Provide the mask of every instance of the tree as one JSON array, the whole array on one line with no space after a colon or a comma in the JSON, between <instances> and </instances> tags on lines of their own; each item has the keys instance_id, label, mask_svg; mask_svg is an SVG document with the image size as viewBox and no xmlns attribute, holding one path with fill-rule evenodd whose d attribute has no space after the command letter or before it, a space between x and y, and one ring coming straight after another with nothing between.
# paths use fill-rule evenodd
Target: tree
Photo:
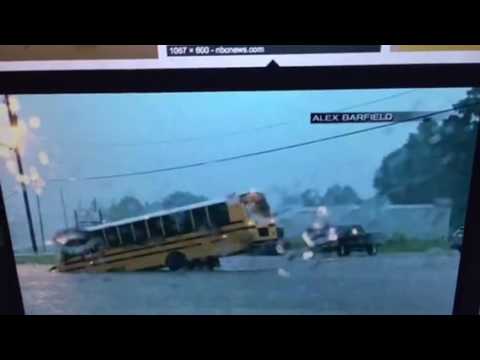
<instances>
[{"instance_id":1,"label":"tree","mask_svg":"<svg viewBox=\"0 0 480 360\"><path fill-rule=\"evenodd\" d=\"M196 203L197 203L209 200L205 197L196 195L186 192L178 191L171 194L164 198L162 202L162 206L164 209L168 209L185 206Z\"/></svg>"},{"instance_id":2,"label":"tree","mask_svg":"<svg viewBox=\"0 0 480 360\"><path fill-rule=\"evenodd\" d=\"M412 134L405 145L385 157L374 178L374 185L379 195L387 196L393 203L401 204L414 203L430 203L439 198L449 198L452 202L452 211L451 226L456 227L464 222L469 187L480 111L480 88L474 88L467 92L467 97L454 106L458 110L458 114L453 114L438 122L428 119L419 123L416 134Z\"/></svg>"},{"instance_id":3,"label":"tree","mask_svg":"<svg viewBox=\"0 0 480 360\"><path fill-rule=\"evenodd\" d=\"M112 204L107 211L106 216L109 220L113 221L141 215L146 211L142 203L136 198L132 196L125 196L117 203Z\"/></svg>"},{"instance_id":4,"label":"tree","mask_svg":"<svg viewBox=\"0 0 480 360\"><path fill-rule=\"evenodd\" d=\"M344 186L342 193L341 200L344 204L359 204L363 202L363 201L353 188L351 186L347 185L348 186Z\"/></svg>"},{"instance_id":5,"label":"tree","mask_svg":"<svg viewBox=\"0 0 480 360\"><path fill-rule=\"evenodd\" d=\"M323 205L331 206L340 205L347 205L358 204L362 202L362 201L358 195L355 191L351 186L345 186L343 187L337 184L327 189L327 190L323 198Z\"/></svg>"},{"instance_id":6,"label":"tree","mask_svg":"<svg viewBox=\"0 0 480 360\"><path fill-rule=\"evenodd\" d=\"M302 204L301 193L300 195L296 193L292 193L288 190L277 185L272 187L272 190L269 196L270 202L271 204L273 199L277 199L275 208L288 208L292 206L296 206Z\"/></svg>"},{"instance_id":7,"label":"tree","mask_svg":"<svg viewBox=\"0 0 480 360\"><path fill-rule=\"evenodd\" d=\"M147 213L161 211L163 208L162 202L160 201L155 201L151 202L146 202L144 206L145 208L145 212L149 212Z\"/></svg>"},{"instance_id":8,"label":"tree","mask_svg":"<svg viewBox=\"0 0 480 360\"><path fill-rule=\"evenodd\" d=\"M303 206L311 207L316 206L320 206L322 203L322 198L319 194L318 191L311 189L307 189L300 195L302 202Z\"/></svg>"}]
</instances>

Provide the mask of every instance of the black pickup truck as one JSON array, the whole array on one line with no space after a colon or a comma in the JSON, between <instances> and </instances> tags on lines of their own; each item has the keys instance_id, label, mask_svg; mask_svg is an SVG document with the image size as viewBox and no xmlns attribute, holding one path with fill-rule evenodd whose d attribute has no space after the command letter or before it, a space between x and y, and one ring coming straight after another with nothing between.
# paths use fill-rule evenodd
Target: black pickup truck
<instances>
[{"instance_id":1,"label":"black pickup truck","mask_svg":"<svg viewBox=\"0 0 480 360\"><path fill-rule=\"evenodd\" d=\"M348 256L353 251L365 251L371 256L376 255L378 250L378 244L377 240L381 235L371 233L367 233L361 225L348 225L346 226L331 226L322 231L318 232L313 229L309 229L305 232L304 237L307 236L307 244L313 251L320 252L337 252L338 256Z\"/></svg>"}]
</instances>

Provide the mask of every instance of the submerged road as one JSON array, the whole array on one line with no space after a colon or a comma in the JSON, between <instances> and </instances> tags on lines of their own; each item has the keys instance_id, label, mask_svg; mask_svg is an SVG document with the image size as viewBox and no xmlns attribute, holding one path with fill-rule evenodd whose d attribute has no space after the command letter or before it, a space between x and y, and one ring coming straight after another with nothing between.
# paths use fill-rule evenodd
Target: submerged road
<instances>
[{"instance_id":1,"label":"submerged road","mask_svg":"<svg viewBox=\"0 0 480 360\"><path fill-rule=\"evenodd\" d=\"M383 255L372 257L360 255L346 258L328 257L316 257L308 261L298 258L290 261L283 257L255 257L241 256L222 259L221 269L213 272L208 271L92 274L70 274L48 273L48 266L34 265L19 265L18 269L26 310L30 314L450 314L453 304L459 258L458 253L434 251L429 253Z\"/></svg>"}]
</instances>

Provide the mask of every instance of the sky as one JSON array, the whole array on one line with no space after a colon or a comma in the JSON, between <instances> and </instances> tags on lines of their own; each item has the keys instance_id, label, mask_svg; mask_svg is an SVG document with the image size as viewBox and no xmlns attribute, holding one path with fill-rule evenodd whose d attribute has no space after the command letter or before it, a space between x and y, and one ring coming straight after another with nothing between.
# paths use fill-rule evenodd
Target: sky
<instances>
[{"instance_id":1,"label":"sky","mask_svg":"<svg viewBox=\"0 0 480 360\"><path fill-rule=\"evenodd\" d=\"M372 124L310 125L310 112L332 112L354 106L350 111L437 111L449 108L466 94L467 89L453 89L415 89L365 90L191 93L145 94L17 95L20 105L19 116L27 122L33 116L40 118L40 128L28 129L24 159L25 169L35 165L47 184L40 198L47 236L65 226L59 192L64 192L69 225L73 225L73 208L88 205L94 197L105 207L126 195L132 195L145 202L158 200L175 191L187 191L212 198L253 189L266 192L273 204L277 201L275 187L296 194L311 187L323 193L333 184L350 185L365 199L374 195L373 178L384 157L404 144L418 123L401 124L393 127L270 154L183 170L105 180L83 181L82 178L151 170L207 161L259 151L344 133L372 126ZM25 209L17 184L1 162L0 173L9 220L17 229L12 231L17 247L25 237ZM39 151L47 152L50 161L47 167L39 164ZM36 206L35 193L30 190L31 204ZM5 117L0 119L0 127L9 123ZM34 210L34 223L38 227L38 213ZM370 105L360 105L378 100Z\"/></svg>"}]
</instances>

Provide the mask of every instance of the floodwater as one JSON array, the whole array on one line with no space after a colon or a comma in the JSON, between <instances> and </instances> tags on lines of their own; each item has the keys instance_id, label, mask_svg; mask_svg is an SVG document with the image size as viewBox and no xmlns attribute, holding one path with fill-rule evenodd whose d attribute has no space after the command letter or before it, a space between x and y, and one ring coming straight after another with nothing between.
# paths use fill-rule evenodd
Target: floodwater
<instances>
[{"instance_id":1,"label":"floodwater","mask_svg":"<svg viewBox=\"0 0 480 360\"><path fill-rule=\"evenodd\" d=\"M448 314L452 312L459 258L458 254L451 252L427 253L368 256L354 256L345 258L329 257L316 257L308 261L298 258L290 260L284 257L257 257L241 256L222 259L222 267L214 272L198 271L94 274L71 274L49 273L47 266L33 265L19 265L18 269L26 311L30 314Z\"/></svg>"}]
</instances>

